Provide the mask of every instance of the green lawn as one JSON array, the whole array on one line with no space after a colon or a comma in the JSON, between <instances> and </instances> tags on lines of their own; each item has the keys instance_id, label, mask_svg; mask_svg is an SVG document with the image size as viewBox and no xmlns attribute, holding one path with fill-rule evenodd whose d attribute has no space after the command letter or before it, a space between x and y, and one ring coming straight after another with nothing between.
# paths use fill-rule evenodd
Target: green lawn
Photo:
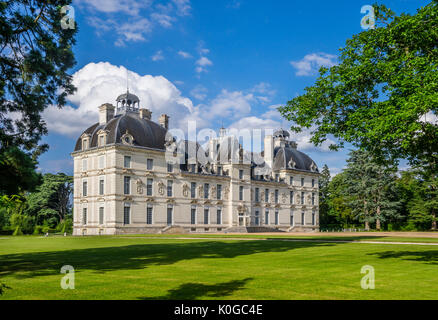
<instances>
[{"instance_id":1,"label":"green lawn","mask_svg":"<svg viewBox=\"0 0 438 320\"><path fill-rule=\"evenodd\" d=\"M0 299L438 299L438 246L318 242L281 241L270 235L270 241L254 241L209 239L205 240L195 239L187 240L143 237L50 237L0 237L0 281L10 287ZM61 275L60 270L63 265L72 265L75 269L75 290L61 290L60 285ZM371 265L375 268L376 290L361 290L360 281L363 276L360 272L363 265Z\"/></svg>"}]
</instances>

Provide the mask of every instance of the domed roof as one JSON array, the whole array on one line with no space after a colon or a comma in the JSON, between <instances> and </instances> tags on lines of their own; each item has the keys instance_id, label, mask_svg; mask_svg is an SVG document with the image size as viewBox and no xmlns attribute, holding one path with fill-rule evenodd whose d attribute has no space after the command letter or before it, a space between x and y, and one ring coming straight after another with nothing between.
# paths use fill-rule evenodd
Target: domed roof
<instances>
[{"instance_id":1,"label":"domed roof","mask_svg":"<svg viewBox=\"0 0 438 320\"><path fill-rule=\"evenodd\" d=\"M116 101L123 101L121 100L131 101L131 103L135 102L139 102L139 98L135 95L131 93L130 94L128 90L127 93L126 93L119 95Z\"/></svg>"},{"instance_id":2,"label":"domed roof","mask_svg":"<svg viewBox=\"0 0 438 320\"><path fill-rule=\"evenodd\" d=\"M286 146L287 147L278 147L274 149L274 155L273 170L276 171L276 170L289 169L300 170L314 172L319 172L317 167L314 161L310 157L294 148Z\"/></svg>"},{"instance_id":3,"label":"domed roof","mask_svg":"<svg viewBox=\"0 0 438 320\"><path fill-rule=\"evenodd\" d=\"M165 141L167 130L158 124L146 119L142 119L137 113L127 113L115 117L105 124L101 125L97 123L87 129L76 142L75 151L82 151L82 137L85 133L90 136L89 148L93 148L98 146L98 140L99 132L106 131L106 145L117 144L127 144L121 139L124 137L132 137L132 141L128 142L133 146L142 147L165 150Z\"/></svg>"},{"instance_id":4,"label":"domed roof","mask_svg":"<svg viewBox=\"0 0 438 320\"><path fill-rule=\"evenodd\" d=\"M274 132L274 138L279 137L286 138L290 137L290 135L288 131L281 129Z\"/></svg>"}]
</instances>

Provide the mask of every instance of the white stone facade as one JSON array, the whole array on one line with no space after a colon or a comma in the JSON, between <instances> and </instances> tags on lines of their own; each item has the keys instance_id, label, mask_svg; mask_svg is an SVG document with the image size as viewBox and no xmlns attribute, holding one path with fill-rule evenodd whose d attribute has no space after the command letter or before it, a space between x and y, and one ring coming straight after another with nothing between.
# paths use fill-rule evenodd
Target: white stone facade
<instances>
[{"instance_id":1,"label":"white stone facade","mask_svg":"<svg viewBox=\"0 0 438 320\"><path fill-rule=\"evenodd\" d=\"M288 167L272 171L269 177L254 176L254 167L250 164L228 162L219 164L213 162L209 172L191 172L178 165L168 166L165 156L165 150L138 146L128 139L126 143L104 143L104 138L93 147L90 134L84 133L78 141L82 146L72 154L74 161L74 235L103 235L156 233L168 230L171 225L187 232L224 232L236 230L240 227L259 227L260 231L271 229L286 231L315 231L319 230L318 193L318 173L315 164L312 170L294 169L294 162ZM264 143L271 146L264 155L265 163L272 167L275 159L273 146L278 145L283 139L267 136ZM100 125L104 125L108 119L101 115ZM96 135L110 134L100 130ZM107 108L101 108L101 113L106 112Z\"/></svg>"}]
</instances>

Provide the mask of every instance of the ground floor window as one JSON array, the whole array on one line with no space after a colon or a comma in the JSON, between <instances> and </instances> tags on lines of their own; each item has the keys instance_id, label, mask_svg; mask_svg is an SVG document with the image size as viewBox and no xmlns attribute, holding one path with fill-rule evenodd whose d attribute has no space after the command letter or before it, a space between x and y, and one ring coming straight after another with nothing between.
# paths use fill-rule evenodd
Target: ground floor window
<instances>
[{"instance_id":1,"label":"ground floor window","mask_svg":"<svg viewBox=\"0 0 438 320\"><path fill-rule=\"evenodd\" d=\"M209 224L209 209L204 209L204 224Z\"/></svg>"},{"instance_id":2,"label":"ground floor window","mask_svg":"<svg viewBox=\"0 0 438 320\"><path fill-rule=\"evenodd\" d=\"M197 208L193 207L191 209L191 224L194 225L196 224L196 209Z\"/></svg>"},{"instance_id":3,"label":"ground floor window","mask_svg":"<svg viewBox=\"0 0 438 320\"><path fill-rule=\"evenodd\" d=\"M149 225L153 224L153 207L149 205L147 208L146 223Z\"/></svg>"},{"instance_id":4,"label":"ground floor window","mask_svg":"<svg viewBox=\"0 0 438 320\"><path fill-rule=\"evenodd\" d=\"M316 223L315 218L315 213L313 210L312 215L312 225L315 225L315 221Z\"/></svg>"},{"instance_id":5,"label":"ground floor window","mask_svg":"<svg viewBox=\"0 0 438 320\"><path fill-rule=\"evenodd\" d=\"M269 225L269 212L267 209L265 212L265 224L268 225Z\"/></svg>"},{"instance_id":6,"label":"ground floor window","mask_svg":"<svg viewBox=\"0 0 438 320\"><path fill-rule=\"evenodd\" d=\"M293 226L294 226L294 215L293 211L291 211L290 216L290 225Z\"/></svg>"},{"instance_id":7,"label":"ground floor window","mask_svg":"<svg viewBox=\"0 0 438 320\"><path fill-rule=\"evenodd\" d=\"M304 225L305 223L305 212L302 212L301 215L301 224Z\"/></svg>"},{"instance_id":8,"label":"ground floor window","mask_svg":"<svg viewBox=\"0 0 438 320\"><path fill-rule=\"evenodd\" d=\"M259 211L256 211L255 214L255 225L259 226L260 224L260 222Z\"/></svg>"},{"instance_id":9,"label":"ground floor window","mask_svg":"<svg viewBox=\"0 0 438 320\"><path fill-rule=\"evenodd\" d=\"M130 208L131 210L130 206L125 206L124 209L124 224L126 225L130 224Z\"/></svg>"},{"instance_id":10,"label":"ground floor window","mask_svg":"<svg viewBox=\"0 0 438 320\"><path fill-rule=\"evenodd\" d=\"M217 209L217 224L222 224L222 211L221 209Z\"/></svg>"},{"instance_id":11,"label":"ground floor window","mask_svg":"<svg viewBox=\"0 0 438 320\"><path fill-rule=\"evenodd\" d=\"M82 222L84 226L85 225L87 224L87 208L83 208Z\"/></svg>"},{"instance_id":12,"label":"ground floor window","mask_svg":"<svg viewBox=\"0 0 438 320\"><path fill-rule=\"evenodd\" d=\"M169 206L167 209L167 225L169 226L173 224L173 207Z\"/></svg>"},{"instance_id":13,"label":"ground floor window","mask_svg":"<svg viewBox=\"0 0 438 320\"><path fill-rule=\"evenodd\" d=\"M275 225L278 225L279 223L279 213L277 210L275 213Z\"/></svg>"},{"instance_id":14,"label":"ground floor window","mask_svg":"<svg viewBox=\"0 0 438 320\"><path fill-rule=\"evenodd\" d=\"M104 207L100 207L99 210L99 223L100 225L104 224Z\"/></svg>"}]
</instances>

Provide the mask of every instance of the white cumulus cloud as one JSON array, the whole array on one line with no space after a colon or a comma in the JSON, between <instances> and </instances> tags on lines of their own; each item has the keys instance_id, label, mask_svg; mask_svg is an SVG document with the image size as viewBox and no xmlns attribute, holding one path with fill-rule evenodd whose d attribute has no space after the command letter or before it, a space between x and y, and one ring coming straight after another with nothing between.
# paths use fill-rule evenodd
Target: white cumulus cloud
<instances>
[{"instance_id":1,"label":"white cumulus cloud","mask_svg":"<svg viewBox=\"0 0 438 320\"><path fill-rule=\"evenodd\" d=\"M323 53L314 53L306 55L303 59L297 61L290 61L291 65L296 69L296 76L308 76L316 74L320 67L324 66L325 67L331 67L336 65L336 61L337 57L334 55Z\"/></svg>"},{"instance_id":2,"label":"white cumulus cloud","mask_svg":"<svg viewBox=\"0 0 438 320\"><path fill-rule=\"evenodd\" d=\"M49 132L55 132L72 137L76 137L85 129L98 121L98 107L105 103L114 103L119 94L126 92L127 76L128 75L130 92L135 94L139 97L141 107L150 109L153 113L153 119L157 119L161 114L166 113L171 117L171 127L179 127L183 129L187 127L186 122L190 119L198 120L200 125L205 124L197 109L189 98L184 97L174 84L162 76L140 75L121 66L115 66L107 62L91 63L85 66L73 75L73 83L77 88L77 93L68 97L68 101L72 104L60 109L52 105L44 112L43 116L48 126Z\"/></svg>"}]
</instances>

